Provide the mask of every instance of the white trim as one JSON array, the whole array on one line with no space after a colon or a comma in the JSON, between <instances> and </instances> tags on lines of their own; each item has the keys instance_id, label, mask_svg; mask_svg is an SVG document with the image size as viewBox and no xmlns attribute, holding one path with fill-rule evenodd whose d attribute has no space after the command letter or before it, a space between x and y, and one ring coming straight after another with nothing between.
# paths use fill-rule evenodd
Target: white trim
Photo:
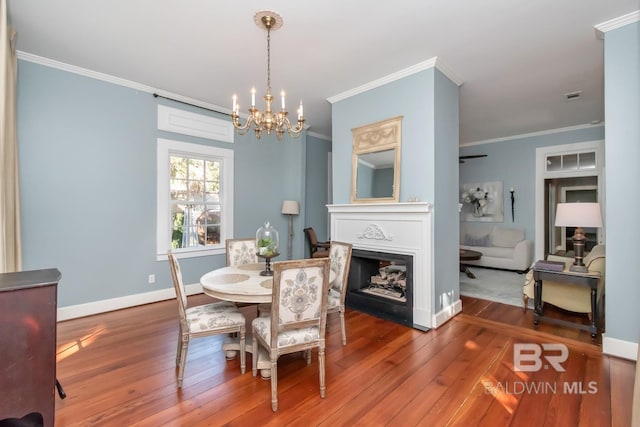
<instances>
[{"instance_id":1,"label":"white trim","mask_svg":"<svg viewBox=\"0 0 640 427\"><path fill-rule=\"evenodd\" d=\"M639 344L614 338L608 337L603 333L602 346L603 350L603 354L605 354L622 358L638 362L638 348Z\"/></svg>"},{"instance_id":2,"label":"white trim","mask_svg":"<svg viewBox=\"0 0 640 427\"><path fill-rule=\"evenodd\" d=\"M221 187L222 191L220 203L224 212L221 227L220 244L214 247L178 249L174 252L177 258L184 258L223 254L226 249L224 243L227 237L233 236L234 176L234 151L230 149L225 149L211 146L158 138L157 143L157 216L156 241L156 261L166 261L170 242L169 227L162 226L169 223L170 215L168 211L169 201L169 159L170 153L182 153L188 156L198 155L208 157L215 157L221 159L222 165Z\"/></svg>"},{"instance_id":3,"label":"white trim","mask_svg":"<svg viewBox=\"0 0 640 427\"><path fill-rule=\"evenodd\" d=\"M320 139L325 140L331 142L332 140L333 139L329 136L328 136L311 131L307 131L307 135L310 136Z\"/></svg>"},{"instance_id":4,"label":"white trim","mask_svg":"<svg viewBox=\"0 0 640 427\"><path fill-rule=\"evenodd\" d=\"M440 71L458 86L462 85L463 81L453 73L450 67L444 64L442 60L436 57L427 60L391 74L349 90L333 96L326 99L332 104L367 91L390 83L425 70L431 68L436 68Z\"/></svg>"},{"instance_id":5,"label":"white trim","mask_svg":"<svg viewBox=\"0 0 640 427\"><path fill-rule=\"evenodd\" d=\"M165 300L176 298L175 288L169 288L121 297L81 304L57 308L57 320L62 321L112 311ZM187 295L192 295L204 292L200 284L191 284L185 286Z\"/></svg>"},{"instance_id":6,"label":"white trim","mask_svg":"<svg viewBox=\"0 0 640 427\"><path fill-rule=\"evenodd\" d=\"M640 20L640 10L635 11L596 25L594 27L597 39L604 39L605 33L612 30L617 29L632 23L639 22Z\"/></svg>"},{"instance_id":7,"label":"white trim","mask_svg":"<svg viewBox=\"0 0 640 427\"><path fill-rule=\"evenodd\" d=\"M157 126L159 130L171 132L225 142L234 143L234 131L233 124L228 121L204 115L170 107L160 104L157 107Z\"/></svg>"},{"instance_id":8,"label":"white trim","mask_svg":"<svg viewBox=\"0 0 640 427\"><path fill-rule=\"evenodd\" d=\"M467 147L486 144L506 141L531 137L541 136L573 131L595 127L599 127L604 126L604 121L597 124L586 124L580 125L561 128L549 129L547 130L534 132L509 136L477 141L460 144L460 147Z\"/></svg>"},{"instance_id":9,"label":"white trim","mask_svg":"<svg viewBox=\"0 0 640 427\"><path fill-rule=\"evenodd\" d=\"M433 328L438 328L458 314L462 311L462 303L459 299L452 304L445 307L437 313L433 315L432 324Z\"/></svg>"},{"instance_id":10,"label":"white trim","mask_svg":"<svg viewBox=\"0 0 640 427\"><path fill-rule=\"evenodd\" d=\"M202 101L152 87L128 80L106 74L68 64L47 58L17 50L17 57L19 59L57 69L114 84L150 94L156 93L159 95L207 109L230 115L232 113L231 109L214 104L207 103Z\"/></svg>"},{"instance_id":11,"label":"white trim","mask_svg":"<svg viewBox=\"0 0 640 427\"><path fill-rule=\"evenodd\" d=\"M545 179L550 178L567 178L585 176L596 176L598 180L598 200L602 207L604 200L603 171L605 159L604 140L598 140L584 142L551 146L536 147L535 183L534 234L535 232L534 249L534 259L543 259L545 250L544 245L545 218L544 183ZM552 173L546 172L546 157L551 154L562 154L585 151L596 151L596 169L553 172ZM605 231L603 229L601 236L603 239Z\"/></svg>"}]
</instances>

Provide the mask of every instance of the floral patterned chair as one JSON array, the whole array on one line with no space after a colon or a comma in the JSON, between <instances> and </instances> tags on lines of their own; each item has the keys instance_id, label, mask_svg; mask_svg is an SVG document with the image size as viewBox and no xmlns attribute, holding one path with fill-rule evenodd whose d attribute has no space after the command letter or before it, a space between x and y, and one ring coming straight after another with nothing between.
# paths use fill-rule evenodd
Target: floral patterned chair
<instances>
[{"instance_id":1,"label":"floral patterned chair","mask_svg":"<svg viewBox=\"0 0 640 427\"><path fill-rule=\"evenodd\" d=\"M245 373L246 368L245 345L245 317L232 302L219 302L191 307L187 307L187 298L179 264L172 252L168 251L169 262L174 286L178 302L179 320L179 336L177 348L176 364L179 368L177 382L180 389L182 386L189 342L191 338L195 338L228 333L238 333L240 337L239 352L241 373Z\"/></svg>"},{"instance_id":2,"label":"floral patterned chair","mask_svg":"<svg viewBox=\"0 0 640 427\"><path fill-rule=\"evenodd\" d=\"M243 238L241 239L226 239L226 265L229 266L249 264L259 263L260 262L257 256L256 238Z\"/></svg>"},{"instance_id":3,"label":"floral patterned chair","mask_svg":"<svg viewBox=\"0 0 640 427\"><path fill-rule=\"evenodd\" d=\"M328 296L328 305L327 314L338 312L340 313L342 340L343 345L346 345L345 310L345 299L352 252L352 244L335 241L332 241L329 252L330 266L330 270L335 274L335 278L331 284Z\"/></svg>"},{"instance_id":4,"label":"floral patterned chair","mask_svg":"<svg viewBox=\"0 0 640 427\"><path fill-rule=\"evenodd\" d=\"M272 309L269 317L258 317L252 321L253 339L253 355L258 354L258 344L267 350L271 364L271 402L273 412L278 411L277 384L277 362L280 355L303 351L307 354L307 364L311 364L311 349L318 347L320 395L325 398L325 338L327 303L327 295L329 288L329 258L274 262ZM257 376L257 357L253 357L252 371L253 376Z\"/></svg>"},{"instance_id":5,"label":"floral patterned chair","mask_svg":"<svg viewBox=\"0 0 640 427\"><path fill-rule=\"evenodd\" d=\"M226 239L226 265L230 266L261 263L257 255L258 252L255 238L240 238L238 239ZM264 315L269 313L271 304L265 303L257 305L259 315ZM254 305L253 303L236 303L236 306L243 307Z\"/></svg>"}]
</instances>

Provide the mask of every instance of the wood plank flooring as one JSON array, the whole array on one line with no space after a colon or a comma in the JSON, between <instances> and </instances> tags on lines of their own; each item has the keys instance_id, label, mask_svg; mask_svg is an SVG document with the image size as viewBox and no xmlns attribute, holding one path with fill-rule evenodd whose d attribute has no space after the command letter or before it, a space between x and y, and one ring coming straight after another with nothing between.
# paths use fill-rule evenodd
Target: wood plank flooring
<instances>
[{"instance_id":1,"label":"wood plank flooring","mask_svg":"<svg viewBox=\"0 0 640 427\"><path fill-rule=\"evenodd\" d=\"M351 310L346 311L347 345L342 347L338 315L330 315L328 321L326 374L327 392L325 400L319 397L317 351L310 366L298 355L281 356L278 366L279 412L271 412L270 382L240 372L238 360L225 361L221 337L213 337L191 340L182 390L176 388L175 356L178 333L176 302L172 300L58 323L58 377L69 397L56 401L56 426L253 426L257 425L396 426L629 426L635 362L601 355L600 340L592 341L587 333L543 323L533 330L531 310L463 297L463 312L437 330L423 332ZM564 343L570 350L562 373L548 367L537 372L514 372L514 343L553 343ZM190 306L212 301L204 295L189 297ZM256 315L253 306L242 309L249 319ZM251 354L246 355L250 367Z\"/></svg>"}]
</instances>

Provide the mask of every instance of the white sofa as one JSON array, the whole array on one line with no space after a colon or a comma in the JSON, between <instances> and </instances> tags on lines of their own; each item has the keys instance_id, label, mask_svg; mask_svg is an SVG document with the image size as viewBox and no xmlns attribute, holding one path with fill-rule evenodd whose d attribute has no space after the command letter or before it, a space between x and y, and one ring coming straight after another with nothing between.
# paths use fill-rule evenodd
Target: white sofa
<instances>
[{"instance_id":1,"label":"white sofa","mask_svg":"<svg viewBox=\"0 0 640 427\"><path fill-rule=\"evenodd\" d=\"M461 223L460 234L460 248L481 252L482 256L479 260L471 261L465 261L464 264L526 272L533 263L533 242L526 239L524 229L496 224L478 223L466 223Z\"/></svg>"}]
</instances>

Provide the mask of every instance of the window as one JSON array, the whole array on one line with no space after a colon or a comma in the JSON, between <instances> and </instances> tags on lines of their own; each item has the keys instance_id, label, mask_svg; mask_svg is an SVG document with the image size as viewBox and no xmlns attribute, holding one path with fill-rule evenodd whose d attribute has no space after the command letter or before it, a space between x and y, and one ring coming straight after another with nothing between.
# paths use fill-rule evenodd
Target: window
<instances>
[{"instance_id":1,"label":"window","mask_svg":"<svg viewBox=\"0 0 640 427\"><path fill-rule=\"evenodd\" d=\"M596 170L596 155L595 151L589 151L587 152L583 152L567 154L556 154L547 156L546 165L546 172L569 172L579 170Z\"/></svg>"},{"instance_id":2,"label":"window","mask_svg":"<svg viewBox=\"0 0 640 427\"><path fill-rule=\"evenodd\" d=\"M157 192L157 260L165 259L167 250L171 248L181 257L201 256L224 253L225 236L231 236L233 224L233 151L203 145L158 139Z\"/></svg>"}]
</instances>

